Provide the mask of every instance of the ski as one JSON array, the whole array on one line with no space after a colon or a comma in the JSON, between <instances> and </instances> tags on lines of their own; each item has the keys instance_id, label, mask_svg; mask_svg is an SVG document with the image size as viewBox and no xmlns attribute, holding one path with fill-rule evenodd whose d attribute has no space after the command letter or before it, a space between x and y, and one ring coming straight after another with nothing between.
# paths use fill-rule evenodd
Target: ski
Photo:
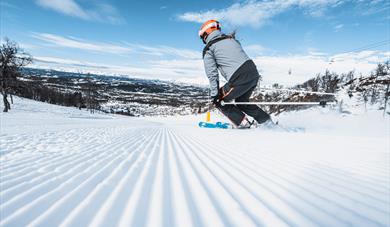
<instances>
[{"instance_id":1,"label":"ski","mask_svg":"<svg viewBox=\"0 0 390 227\"><path fill-rule=\"evenodd\" d=\"M208 122L199 122L199 127L204 128L215 128L226 129L231 128L231 125L228 123L218 122L214 123Z\"/></svg>"}]
</instances>

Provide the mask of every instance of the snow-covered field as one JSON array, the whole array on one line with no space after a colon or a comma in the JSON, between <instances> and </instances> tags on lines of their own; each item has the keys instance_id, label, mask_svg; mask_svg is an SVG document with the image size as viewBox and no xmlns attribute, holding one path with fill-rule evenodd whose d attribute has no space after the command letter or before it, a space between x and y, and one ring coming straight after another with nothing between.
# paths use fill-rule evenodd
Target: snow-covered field
<instances>
[{"instance_id":1,"label":"snow-covered field","mask_svg":"<svg viewBox=\"0 0 390 227\"><path fill-rule=\"evenodd\" d=\"M99 114L92 115L84 111L17 98L10 113L1 113L0 158L0 226L7 226L214 226L390 226L390 142L389 117L384 118L380 111L356 112L341 115L338 111L319 108L282 115L278 120L286 127L305 127L305 132L288 132L268 129L236 130L200 129L196 125L204 116L136 118Z\"/></svg>"}]
</instances>

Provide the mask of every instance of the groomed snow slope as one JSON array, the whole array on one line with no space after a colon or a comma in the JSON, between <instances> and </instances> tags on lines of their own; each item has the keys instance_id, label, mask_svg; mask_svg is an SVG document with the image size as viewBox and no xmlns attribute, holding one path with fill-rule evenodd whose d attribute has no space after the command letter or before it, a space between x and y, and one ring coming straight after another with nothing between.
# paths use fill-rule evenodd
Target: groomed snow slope
<instances>
[{"instance_id":1,"label":"groomed snow slope","mask_svg":"<svg viewBox=\"0 0 390 227\"><path fill-rule=\"evenodd\" d=\"M1 113L0 226L214 226L390 226L390 192L389 119L378 112L344 115L325 109L314 109L280 116L280 120L286 127L303 126L306 131L296 133L277 130L258 129L242 131L232 130L200 129L196 123L205 116L157 118L132 118L100 114L91 115L84 111L17 98L10 113Z\"/></svg>"}]
</instances>

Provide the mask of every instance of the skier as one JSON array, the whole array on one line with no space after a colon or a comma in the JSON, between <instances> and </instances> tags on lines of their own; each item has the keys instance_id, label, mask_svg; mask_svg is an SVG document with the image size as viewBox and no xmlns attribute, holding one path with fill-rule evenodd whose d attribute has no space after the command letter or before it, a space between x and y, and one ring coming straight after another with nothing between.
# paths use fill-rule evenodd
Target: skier
<instances>
[{"instance_id":1,"label":"skier","mask_svg":"<svg viewBox=\"0 0 390 227\"><path fill-rule=\"evenodd\" d=\"M228 35L222 33L220 23L215 20L209 20L202 25L199 35L205 45L203 52L203 56L205 71L210 83L210 93L213 105L223 113L233 123L236 128L242 129L249 128L253 125L254 121L249 121L246 114L254 118L258 124L263 124L270 120L270 115L265 112L256 105L228 105L222 106L220 101L228 102L234 100L238 102L248 102L250 97L258 82L260 76L254 63L247 55L242 48L240 43L236 40L234 34ZM226 79L227 83L220 88L219 85L219 72Z\"/></svg>"}]
</instances>

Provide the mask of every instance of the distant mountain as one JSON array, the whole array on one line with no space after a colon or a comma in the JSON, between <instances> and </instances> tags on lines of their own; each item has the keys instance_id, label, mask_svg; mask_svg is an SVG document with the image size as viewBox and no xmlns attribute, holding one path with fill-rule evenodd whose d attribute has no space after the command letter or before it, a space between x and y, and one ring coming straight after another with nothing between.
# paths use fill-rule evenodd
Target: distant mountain
<instances>
[{"instance_id":1,"label":"distant mountain","mask_svg":"<svg viewBox=\"0 0 390 227\"><path fill-rule=\"evenodd\" d=\"M134 116L155 115L188 114L198 111L200 106L205 106L208 98L208 89L204 87L164 81L140 79L116 76L108 76L92 74L64 72L60 71L28 68L23 69L23 77L18 79L20 82L18 91L21 96L57 104L75 106L83 108L89 108L101 110L107 112L117 113ZM63 99L73 99L73 101L67 102L68 100L59 101L53 96L71 96Z\"/></svg>"},{"instance_id":2,"label":"distant mountain","mask_svg":"<svg viewBox=\"0 0 390 227\"><path fill-rule=\"evenodd\" d=\"M50 103L89 109L132 116L144 116L186 114L206 111L208 100L208 87L204 87L180 83L132 78L117 76L109 76L93 74L65 72L52 70L25 68L23 72L23 77L19 78L14 90L16 95ZM302 84L295 86L292 91L277 84L271 85L268 89L258 86L251 98L252 101L289 102L303 102L336 101L340 107L358 106L369 105L377 109L388 109L389 103L390 66L388 62L380 65L370 75L357 77L353 72L340 75L327 71L322 75L320 74ZM310 106L262 106L268 112L278 114L282 112L310 108ZM322 95L306 93L308 91L332 93L335 95Z\"/></svg>"}]
</instances>

